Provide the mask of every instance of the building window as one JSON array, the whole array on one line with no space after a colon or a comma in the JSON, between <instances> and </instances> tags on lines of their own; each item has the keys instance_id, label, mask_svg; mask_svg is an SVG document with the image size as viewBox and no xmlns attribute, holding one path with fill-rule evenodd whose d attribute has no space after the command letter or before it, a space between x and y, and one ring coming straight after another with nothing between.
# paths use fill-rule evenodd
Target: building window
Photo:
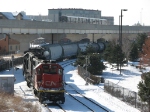
<instances>
[{"instance_id":1,"label":"building window","mask_svg":"<svg viewBox=\"0 0 150 112\"><path fill-rule=\"evenodd\" d=\"M10 46L10 50L12 50L12 46Z\"/></svg>"},{"instance_id":2,"label":"building window","mask_svg":"<svg viewBox=\"0 0 150 112\"><path fill-rule=\"evenodd\" d=\"M4 16L0 15L0 19L3 19L3 17Z\"/></svg>"}]
</instances>

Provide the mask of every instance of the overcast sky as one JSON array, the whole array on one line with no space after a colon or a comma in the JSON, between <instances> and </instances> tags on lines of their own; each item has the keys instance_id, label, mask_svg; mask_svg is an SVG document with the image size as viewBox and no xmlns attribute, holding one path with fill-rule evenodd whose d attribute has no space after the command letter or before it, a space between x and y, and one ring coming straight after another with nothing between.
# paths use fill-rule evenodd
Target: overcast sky
<instances>
[{"instance_id":1,"label":"overcast sky","mask_svg":"<svg viewBox=\"0 0 150 112\"><path fill-rule=\"evenodd\" d=\"M115 25L119 24L119 15L121 15L121 9L128 9L128 11L124 12L123 13L123 25L132 25L139 22L145 25L149 25L150 27L150 0L0 0L0 11L3 12L16 12L25 11L27 15L40 15L38 14L44 15L48 15L48 9L57 8L73 8L92 9L97 10L97 9L102 11L102 16L113 16L114 18L114 23Z\"/></svg>"}]
</instances>

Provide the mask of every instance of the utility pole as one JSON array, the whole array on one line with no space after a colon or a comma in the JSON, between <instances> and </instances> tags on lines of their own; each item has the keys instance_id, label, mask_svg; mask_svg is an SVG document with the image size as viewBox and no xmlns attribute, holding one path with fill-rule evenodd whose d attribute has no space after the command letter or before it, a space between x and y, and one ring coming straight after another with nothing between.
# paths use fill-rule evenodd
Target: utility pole
<instances>
[{"instance_id":1,"label":"utility pole","mask_svg":"<svg viewBox=\"0 0 150 112\"><path fill-rule=\"evenodd\" d=\"M88 60L88 56L86 56L86 84L84 85L88 85L88 80L89 76L87 70Z\"/></svg>"},{"instance_id":2,"label":"utility pole","mask_svg":"<svg viewBox=\"0 0 150 112\"><path fill-rule=\"evenodd\" d=\"M127 9L121 9L121 21L119 22L121 24L121 26L120 26L120 48L121 48L121 53L122 53L122 17L124 16L122 14L123 11L127 11ZM121 57L120 57L120 75L121 75L121 64L123 63L121 62ZM121 22L121 23L120 22Z\"/></svg>"},{"instance_id":3,"label":"utility pole","mask_svg":"<svg viewBox=\"0 0 150 112\"><path fill-rule=\"evenodd\" d=\"M142 12L143 8L141 9L140 18L140 23L142 26Z\"/></svg>"},{"instance_id":4,"label":"utility pole","mask_svg":"<svg viewBox=\"0 0 150 112\"><path fill-rule=\"evenodd\" d=\"M14 62L13 64L14 59L14 55L12 55L12 71L14 76Z\"/></svg>"}]
</instances>

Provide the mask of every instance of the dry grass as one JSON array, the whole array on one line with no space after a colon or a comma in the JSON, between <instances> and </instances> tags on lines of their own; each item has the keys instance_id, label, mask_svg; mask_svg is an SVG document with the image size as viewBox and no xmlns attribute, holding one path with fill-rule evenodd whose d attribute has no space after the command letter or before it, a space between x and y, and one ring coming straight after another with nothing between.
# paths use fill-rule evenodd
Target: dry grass
<instances>
[{"instance_id":1,"label":"dry grass","mask_svg":"<svg viewBox=\"0 0 150 112\"><path fill-rule=\"evenodd\" d=\"M37 106L39 105L33 105L32 103L23 101L23 99L21 97L12 95L5 93L0 93L0 112L13 112L11 111L18 112L39 112L41 111L40 107Z\"/></svg>"}]
</instances>

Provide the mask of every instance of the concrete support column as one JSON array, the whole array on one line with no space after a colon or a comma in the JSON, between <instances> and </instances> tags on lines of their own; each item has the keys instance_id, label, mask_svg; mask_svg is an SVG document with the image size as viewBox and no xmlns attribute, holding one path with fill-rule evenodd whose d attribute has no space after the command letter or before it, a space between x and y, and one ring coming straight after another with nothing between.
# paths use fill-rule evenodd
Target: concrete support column
<instances>
[{"instance_id":1,"label":"concrete support column","mask_svg":"<svg viewBox=\"0 0 150 112\"><path fill-rule=\"evenodd\" d=\"M94 44L94 32L92 35L92 41Z\"/></svg>"},{"instance_id":2,"label":"concrete support column","mask_svg":"<svg viewBox=\"0 0 150 112\"><path fill-rule=\"evenodd\" d=\"M54 34L52 32L52 40L51 38L52 41L52 45L54 42Z\"/></svg>"}]
</instances>

